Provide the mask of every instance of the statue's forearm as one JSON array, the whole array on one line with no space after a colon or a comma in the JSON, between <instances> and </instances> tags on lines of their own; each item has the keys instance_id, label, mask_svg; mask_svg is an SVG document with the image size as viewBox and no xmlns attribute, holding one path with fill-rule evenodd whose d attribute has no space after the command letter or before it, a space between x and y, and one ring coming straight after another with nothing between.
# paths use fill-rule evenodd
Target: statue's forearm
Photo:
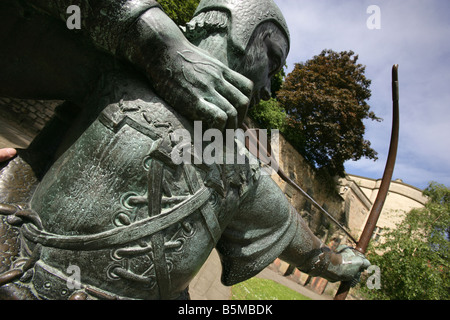
<instances>
[{"instance_id":1,"label":"statue's forearm","mask_svg":"<svg viewBox=\"0 0 450 320\"><path fill-rule=\"evenodd\" d=\"M370 262L360 253L346 246L340 246L335 253L328 247L323 244L311 231L299 215L298 220L299 226L296 234L289 245L282 254L280 258L295 266L301 271L315 277L322 277L332 282L343 281L353 281L351 282L359 281L359 277L362 272L370 266Z\"/></svg>"},{"instance_id":2,"label":"statue's forearm","mask_svg":"<svg viewBox=\"0 0 450 320\"><path fill-rule=\"evenodd\" d=\"M75 5L80 9L81 31L90 37L93 43L97 46L114 55L117 53L117 49L123 40L124 36L139 17L152 8L159 6L155 0L143 0L139 1L123 0L28 0L29 4L47 13L55 18L66 21L73 12L67 10L70 6Z\"/></svg>"},{"instance_id":3,"label":"statue's forearm","mask_svg":"<svg viewBox=\"0 0 450 320\"><path fill-rule=\"evenodd\" d=\"M171 74L161 75L159 66L164 65L170 65L178 51L183 51L179 48L187 48L193 46L185 37L179 28L161 9L156 7L147 11L138 18L135 23L130 26L118 50L119 54L123 56L135 66L141 69L151 78L157 78L163 76L171 76Z\"/></svg>"},{"instance_id":4,"label":"statue's forearm","mask_svg":"<svg viewBox=\"0 0 450 320\"><path fill-rule=\"evenodd\" d=\"M298 231L288 247L285 250L280 257L283 260L297 267L301 271L313 276L319 276L327 278L328 270L330 266L338 266L342 261L341 256L331 251L331 249L324 245L311 231L304 220L299 217L299 224Z\"/></svg>"}]
</instances>

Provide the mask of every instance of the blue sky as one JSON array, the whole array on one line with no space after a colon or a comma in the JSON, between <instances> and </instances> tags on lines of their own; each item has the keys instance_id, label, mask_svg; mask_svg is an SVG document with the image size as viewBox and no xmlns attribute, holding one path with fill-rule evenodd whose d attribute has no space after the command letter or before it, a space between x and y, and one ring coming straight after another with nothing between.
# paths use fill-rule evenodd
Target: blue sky
<instances>
[{"instance_id":1,"label":"blue sky","mask_svg":"<svg viewBox=\"0 0 450 320\"><path fill-rule=\"evenodd\" d=\"M372 142L372 147L379 153L379 160L375 162L367 159L347 162L345 166L348 173L379 179L383 174L388 152L391 134L392 116L391 73L393 64L399 64L401 125L398 156L393 179L401 179L406 183L422 189L434 181L450 186L450 22L449 16L450 11L450 0L381 0L377 1L353 0L275 0L285 16L291 32L291 50L288 60L288 73L292 71L295 62L303 62L318 54L324 49L331 49L335 51L353 51L359 55L359 63L366 65L366 76L372 80L372 97L368 103L379 118L384 118L383 122L366 121L367 130L365 138ZM372 4L380 7L380 29L371 30L367 26L367 20L372 16L367 10Z\"/></svg>"}]
</instances>

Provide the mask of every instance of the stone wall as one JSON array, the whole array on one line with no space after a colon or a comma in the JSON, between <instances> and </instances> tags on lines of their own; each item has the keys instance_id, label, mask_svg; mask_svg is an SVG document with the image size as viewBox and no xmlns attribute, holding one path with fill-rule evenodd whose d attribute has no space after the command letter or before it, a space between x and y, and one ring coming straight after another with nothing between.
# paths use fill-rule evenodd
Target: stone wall
<instances>
[{"instance_id":1,"label":"stone wall","mask_svg":"<svg viewBox=\"0 0 450 320\"><path fill-rule=\"evenodd\" d=\"M344 198L344 212L346 221L350 231L352 235L355 239L358 239L363 230L364 226L369 214L372 207L372 202L370 199L353 180L349 179L341 179L340 195Z\"/></svg>"},{"instance_id":2,"label":"stone wall","mask_svg":"<svg viewBox=\"0 0 450 320\"><path fill-rule=\"evenodd\" d=\"M54 115L55 108L63 102L59 101L35 100L25 100L0 97L0 117L5 120L14 125L14 124L20 126L27 134L36 135Z\"/></svg>"},{"instance_id":3,"label":"stone wall","mask_svg":"<svg viewBox=\"0 0 450 320\"><path fill-rule=\"evenodd\" d=\"M336 187L336 181L329 177L322 175L309 164L294 148L285 138L280 135L280 142L279 147L280 157L280 167L284 172L288 176L305 191L321 206L336 219L346 225L344 210L344 199L340 196ZM301 193L285 182L276 174L271 176L284 192L292 204L307 222L314 233L324 241L333 237L338 230L334 224L326 216L311 205Z\"/></svg>"},{"instance_id":4,"label":"stone wall","mask_svg":"<svg viewBox=\"0 0 450 320\"><path fill-rule=\"evenodd\" d=\"M346 178L340 180L341 188L341 194L345 200L347 217L350 227L358 237L361 232L366 222L372 206L376 199L382 181L348 174ZM398 223L402 221L405 215L413 209L423 208L428 200L423 194L423 191L413 186L406 184L401 180L396 180L391 182L388 194L375 231L375 238L381 238L385 230L389 228L394 228Z\"/></svg>"}]
</instances>

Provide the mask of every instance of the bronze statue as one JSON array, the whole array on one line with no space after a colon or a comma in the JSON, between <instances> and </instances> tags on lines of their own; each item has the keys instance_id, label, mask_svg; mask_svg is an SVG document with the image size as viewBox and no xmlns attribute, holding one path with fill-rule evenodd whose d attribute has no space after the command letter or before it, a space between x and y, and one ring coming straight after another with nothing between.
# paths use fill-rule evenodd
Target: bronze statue
<instances>
[{"instance_id":1,"label":"bronze statue","mask_svg":"<svg viewBox=\"0 0 450 320\"><path fill-rule=\"evenodd\" d=\"M63 110L77 110L77 116L64 136L55 137L55 128L61 129L64 125L47 128L28 150L22 151L0 171L1 232L5 234L0 280L0 298L12 299L187 299L189 284L213 249L217 247L223 266L222 282L227 286L252 278L279 257L313 276L321 276L331 281L352 280L370 264L363 256L350 248L334 253L315 237L272 179L263 173L260 165L237 139L229 153L245 155L246 163L207 164L200 162L175 164L172 159L175 145L174 134L179 128L194 133L193 121L200 120L209 128L236 129L242 122L249 106L270 95L270 78L283 66L289 50L289 33L282 14L272 1L203 0L191 22L184 27L184 33L173 24L154 1L97 1L89 7L83 7L88 1L41 1L39 8L58 18L69 4L81 3L84 33L73 35L53 21L47 23L61 27L54 32L56 39L70 39L66 46L80 45L79 51L72 53L71 63L85 61L89 68L74 73L54 88L34 87L30 79L22 94L61 97L70 102ZM74 285L71 276L74 267L79 271L80 281ZM19 90L10 84L10 92L20 94ZM43 152L37 146L51 144ZM47 59L37 52L34 59Z\"/></svg>"}]
</instances>

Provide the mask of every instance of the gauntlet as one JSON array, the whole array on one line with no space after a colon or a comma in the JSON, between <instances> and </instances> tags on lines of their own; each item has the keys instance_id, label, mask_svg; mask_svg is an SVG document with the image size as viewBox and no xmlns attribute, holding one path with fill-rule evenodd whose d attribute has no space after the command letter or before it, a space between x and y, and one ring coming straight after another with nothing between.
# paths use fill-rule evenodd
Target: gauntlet
<instances>
[{"instance_id":1,"label":"gauntlet","mask_svg":"<svg viewBox=\"0 0 450 320\"><path fill-rule=\"evenodd\" d=\"M331 282L346 281L351 281L352 287L359 283L361 273L371 265L364 255L357 251L347 246L339 246L336 253L333 253L329 248L325 247L318 249L314 258L310 260L309 266L300 270L314 277L320 276Z\"/></svg>"}]
</instances>

